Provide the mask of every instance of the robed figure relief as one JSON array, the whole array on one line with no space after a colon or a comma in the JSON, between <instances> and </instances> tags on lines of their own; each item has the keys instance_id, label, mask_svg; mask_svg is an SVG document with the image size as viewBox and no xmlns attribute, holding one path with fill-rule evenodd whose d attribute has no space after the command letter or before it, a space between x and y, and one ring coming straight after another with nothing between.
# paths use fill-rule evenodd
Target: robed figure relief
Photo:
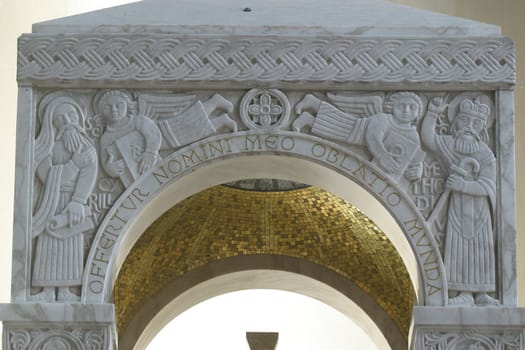
<instances>
[{"instance_id":1,"label":"robed figure relief","mask_svg":"<svg viewBox=\"0 0 525 350\"><path fill-rule=\"evenodd\" d=\"M443 206L446 210L446 226L443 258L446 271L450 296L448 301L448 305L499 305L499 301L489 294L496 292L494 237L492 215L495 205L496 183L496 159L488 144L489 139L488 130L491 115L489 105L480 102L479 98L470 99L465 97L459 104L457 111L451 111L441 96L432 99L428 106L428 111L422 123L421 134L423 143L439 157L448 172L446 183L446 189L434 210L440 210L439 202L448 201L448 206ZM436 133L435 128L438 117L447 107L453 119L450 128L450 135Z\"/></svg>"},{"instance_id":2,"label":"robed figure relief","mask_svg":"<svg viewBox=\"0 0 525 350\"><path fill-rule=\"evenodd\" d=\"M161 133L153 121L142 115L131 113L129 106L132 102L131 96L120 90L110 90L105 92L97 99L99 111L104 119L105 129L100 139L100 145L101 163L106 173L112 177L119 177L124 185L128 186L139 176L154 166L160 158L158 153L161 145Z\"/></svg>"},{"instance_id":3,"label":"robed figure relief","mask_svg":"<svg viewBox=\"0 0 525 350\"><path fill-rule=\"evenodd\" d=\"M97 157L96 148L86 134L84 128L84 114L79 104L70 97L63 96L52 99L44 109L40 132L36 140L34 152L36 169L36 177L42 189L34 210L32 226L32 235L36 239L32 280L32 286L41 288L40 292L33 296L34 300L48 302L58 301L63 302L79 301L79 297L70 289L81 285L84 261L84 240L83 233L94 228L87 200L94 187L97 175Z\"/></svg>"},{"instance_id":4,"label":"robed figure relief","mask_svg":"<svg viewBox=\"0 0 525 350\"><path fill-rule=\"evenodd\" d=\"M340 142L355 146L363 146L371 156L370 161L378 166L397 182L404 176L410 181L414 181L420 178L423 170L422 164L425 154L421 149L419 135L415 126L423 112L423 102L417 94L410 92L397 92L387 97L385 103L382 96L374 95L370 96L364 95L351 96L340 94L327 94L333 104L323 101L311 94L306 95L296 106L296 111L299 115L292 125L293 129L299 132L306 128L313 134L326 139Z\"/></svg>"},{"instance_id":5,"label":"robed figure relief","mask_svg":"<svg viewBox=\"0 0 525 350\"><path fill-rule=\"evenodd\" d=\"M217 133L221 129L237 131L237 123L227 114L233 111L233 104L217 94L202 103L193 95L156 95L138 94L137 101L132 98L131 94L124 90L107 90L100 93L94 98L94 108L97 114L96 119L101 121L105 128L100 140L100 151L102 165L106 173L112 177L120 178L124 187L128 187L133 181L152 168L161 160L160 151L172 151L183 146Z\"/></svg>"}]
</instances>

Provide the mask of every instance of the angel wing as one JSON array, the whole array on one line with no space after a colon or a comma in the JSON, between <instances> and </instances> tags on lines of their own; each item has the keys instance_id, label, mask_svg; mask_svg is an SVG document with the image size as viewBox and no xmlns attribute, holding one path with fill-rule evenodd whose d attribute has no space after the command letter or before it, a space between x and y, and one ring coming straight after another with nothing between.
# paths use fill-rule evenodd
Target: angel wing
<instances>
[{"instance_id":1,"label":"angel wing","mask_svg":"<svg viewBox=\"0 0 525 350\"><path fill-rule=\"evenodd\" d=\"M383 112L383 108L384 94L366 95L349 95L328 93L327 95L334 104L336 106L343 111L359 117L369 117Z\"/></svg>"},{"instance_id":2,"label":"angel wing","mask_svg":"<svg viewBox=\"0 0 525 350\"><path fill-rule=\"evenodd\" d=\"M196 97L195 95L154 95L140 94L137 98L138 102L139 114L147 117L153 120L169 118L182 112L188 108L195 101Z\"/></svg>"}]
</instances>

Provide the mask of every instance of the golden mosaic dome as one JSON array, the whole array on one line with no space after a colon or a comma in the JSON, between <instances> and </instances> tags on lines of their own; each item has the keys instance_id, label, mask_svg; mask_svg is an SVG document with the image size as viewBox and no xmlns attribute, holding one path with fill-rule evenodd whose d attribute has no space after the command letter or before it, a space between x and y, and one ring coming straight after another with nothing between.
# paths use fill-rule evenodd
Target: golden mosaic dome
<instances>
[{"instance_id":1,"label":"golden mosaic dome","mask_svg":"<svg viewBox=\"0 0 525 350\"><path fill-rule=\"evenodd\" d=\"M408 336L412 309L415 295L408 273L399 254L384 233L358 209L337 196L315 187L305 187L300 184L288 186L275 182L264 185L264 192L239 183L213 187L192 196L176 205L162 215L147 229L134 246L124 262L115 285L114 292L118 328L122 332L143 304L170 283L187 273L211 263L227 258L252 255L277 255L303 259L327 268L352 282L370 295L398 326L401 333Z\"/></svg>"}]
</instances>

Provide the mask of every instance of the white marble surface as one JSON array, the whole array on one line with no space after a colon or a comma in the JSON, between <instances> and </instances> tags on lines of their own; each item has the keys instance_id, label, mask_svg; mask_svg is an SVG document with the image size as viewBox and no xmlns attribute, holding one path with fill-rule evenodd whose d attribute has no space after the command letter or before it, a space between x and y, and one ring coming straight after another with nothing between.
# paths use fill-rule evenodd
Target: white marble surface
<instances>
[{"instance_id":1,"label":"white marble surface","mask_svg":"<svg viewBox=\"0 0 525 350\"><path fill-rule=\"evenodd\" d=\"M36 24L33 25L33 33L92 33L96 32L155 33L234 35L277 35L281 34L296 35L323 35L342 34L369 37L459 37L464 36L483 37L500 35L499 27L470 20L444 15L378 0L329 0L321 2L313 0L300 1L286 0L259 1L255 0L228 0L224 1L194 0L173 1L169 0L148 0ZM246 7L252 11L245 12Z\"/></svg>"},{"instance_id":2,"label":"white marble surface","mask_svg":"<svg viewBox=\"0 0 525 350\"><path fill-rule=\"evenodd\" d=\"M244 177L278 177L304 182L339 191L370 215L392 237L409 267L418 298L414 316L416 336L427 342L436 333L450 332L461 342L466 327L485 327L490 338L498 339L507 328L519 335L525 327L525 310L511 307L516 305L513 89L515 78L515 55L512 41L501 37L499 27L372 0L319 1L307 0L298 5L292 0L260 2L254 0L213 2L201 0L148 0L123 6L36 24L33 33L20 38L19 92L13 268L12 304L0 305L0 318L9 324L39 322L53 326L65 323L95 323L105 325L113 323L112 289L117 272L135 241L149 224L164 211L189 195L207 187ZM408 193L409 184L401 178L394 180L379 167L365 161L361 154L329 137L321 138L288 130L249 130L232 127L221 135L210 135L163 154L163 160L123 190L101 225L88 258L82 289L82 304L52 304L30 303L32 258L32 219L35 197L33 153L38 105L43 95L62 87L92 88L79 93L86 104L91 106L94 89L109 85L121 88L145 88L196 92L204 87L226 96L236 106L242 91L263 86L296 88L296 81L307 81L300 87L325 98L326 89L344 90L343 82L362 92L401 90L424 91L428 94L455 94L461 91L488 91L497 107L494 147L497 163L497 204L494 212L498 266L496 296L504 306L482 308L434 307L447 304L447 284L438 244L432 229ZM226 108L227 116L242 126L241 119ZM343 180L336 185L329 183L336 173ZM235 81L237 92L227 92L233 87L227 81ZM91 117L97 114L88 108ZM353 185L353 195L347 193Z\"/></svg>"},{"instance_id":3,"label":"white marble surface","mask_svg":"<svg viewBox=\"0 0 525 350\"><path fill-rule=\"evenodd\" d=\"M273 175L260 176L273 170L272 175L279 174L275 159L259 157L274 154L284 161L282 172L291 172L293 164L301 164L300 159L304 159L341 174L351 183L369 192L368 196L363 193L360 203L366 197L369 202L380 203L380 215L389 212L397 223L394 232L403 232L404 238L392 235L396 241L404 241L409 244L419 267L419 276L424 295L420 303L427 305L444 305L446 301L446 287L445 276L437 244L424 218L402 186L373 164L364 161L361 156L339 145L305 134L281 131L263 132L244 131L232 134L223 134L208 138L177 150L164 159L157 167L140 178L122 194L112 207L99 227L88 260L83 284L82 301L90 303L98 303L110 300L112 296L112 282L131 246L150 223L177 202L182 192L166 197L187 176L193 177L200 168L206 169L215 164L223 168L235 158L242 160L232 169L238 178L228 178L225 182L241 179L244 168L255 160L257 164L251 175L243 178L271 177ZM326 189L326 179L319 179L309 182L297 175L309 171L304 167L296 167L292 174L281 178L316 184ZM205 156L201 153L211 145L220 146L223 151ZM375 221L380 226L385 222ZM372 218L378 214L372 212Z\"/></svg>"},{"instance_id":4,"label":"white marble surface","mask_svg":"<svg viewBox=\"0 0 525 350\"><path fill-rule=\"evenodd\" d=\"M15 185L13 236L11 301L15 302L25 302L29 291L29 272L30 266L27 262L31 260L31 240L30 236L31 228L32 204L33 191L32 190L32 181L34 172L32 162L34 131L36 119L36 103L33 89L29 87L20 87L18 98L17 131L16 144Z\"/></svg>"},{"instance_id":5,"label":"white marble surface","mask_svg":"<svg viewBox=\"0 0 525 350\"><path fill-rule=\"evenodd\" d=\"M316 90L319 84L337 89L346 88L342 83L351 83L353 88L381 90L385 89L406 90L408 82L412 90L427 89L431 83L439 84L439 89L460 90L469 87L486 88L511 87L515 82L515 51L512 39L501 37L437 37L428 38L414 37L360 37L310 34L301 36L285 32L270 37L261 29L258 35L242 36L218 35L214 28L208 28L200 35L146 33L101 33L78 34L68 33L60 35L41 33L23 35L19 38L17 79L19 83L63 87L100 87L97 81L112 81L114 86L160 89L173 87L193 89L197 86L220 90L236 86L245 89L257 87L287 87L294 90L301 81L301 88Z\"/></svg>"},{"instance_id":6,"label":"white marble surface","mask_svg":"<svg viewBox=\"0 0 525 350\"><path fill-rule=\"evenodd\" d=\"M414 327L447 327L460 326L471 327L486 326L502 328L509 327L525 327L525 308L501 307L480 307L476 308L460 307L420 307L416 306L413 313Z\"/></svg>"},{"instance_id":7,"label":"white marble surface","mask_svg":"<svg viewBox=\"0 0 525 350\"><path fill-rule=\"evenodd\" d=\"M498 234L497 240L499 252L498 253L501 257L499 268L499 275L501 280L499 293L504 304L509 306L517 304L516 244L516 185L515 162L515 136L514 93L512 90L502 89L496 94L497 108L497 118L498 124L496 137L497 141L498 169L497 177L498 181L498 189L496 226Z\"/></svg>"},{"instance_id":8,"label":"white marble surface","mask_svg":"<svg viewBox=\"0 0 525 350\"><path fill-rule=\"evenodd\" d=\"M24 304L20 303L16 304L0 304L0 314L3 322L16 323L50 323L54 322L61 323L102 323L113 324L115 321L115 310L113 304L99 304L95 305L77 304L39 303Z\"/></svg>"},{"instance_id":9,"label":"white marble surface","mask_svg":"<svg viewBox=\"0 0 525 350\"><path fill-rule=\"evenodd\" d=\"M512 307L480 307L476 308L454 307L421 307L415 306L413 312L413 327L411 349L415 350L464 349L484 349L497 350L516 349L523 350L525 346L523 341L525 332L525 309Z\"/></svg>"}]
</instances>

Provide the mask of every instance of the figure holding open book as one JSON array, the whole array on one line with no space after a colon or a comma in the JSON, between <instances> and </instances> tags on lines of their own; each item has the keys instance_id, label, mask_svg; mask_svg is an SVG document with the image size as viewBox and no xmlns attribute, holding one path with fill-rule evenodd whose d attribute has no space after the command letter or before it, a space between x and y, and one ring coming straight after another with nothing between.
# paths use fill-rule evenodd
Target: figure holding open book
<instances>
[{"instance_id":1,"label":"figure holding open book","mask_svg":"<svg viewBox=\"0 0 525 350\"><path fill-rule=\"evenodd\" d=\"M293 123L292 128L299 132L308 127L311 133L329 140L337 141L356 146L364 147L371 156L371 162L383 169L389 176L398 182L403 175L410 181L418 180L422 174L424 153L421 149L419 135L416 128L416 124L423 111L423 103L420 97L412 92L395 92L384 101L380 95L362 95L328 94L329 98L335 105L324 101L311 94L306 95L296 106L296 112L300 115Z\"/></svg>"},{"instance_id":2,"label":"figure holding open book","mask_svg":"<svg viewBox=\"0 0 525 350\"><path fill-rule=\"evenodd\" d=\"M161 159L159 151L170 152L191 143L215 134L219 131L237 131L236 122L230 118L229 114L233 109L233 104L217 93L203 102L197 99L195 95L167 95L163 94L153 95L142 93L136 95L138 101L134 101L129 93L123 90L108 90L101 93L94 101L95 109L104 120L105 128L100 140L101 158L103 168L109 176L119 178L126 188L139 177L155 166Z\"/></svg>"},{"instance_id":3,"label":"figure holding open book","mask_svg":"<svg viewBox=\"0 0 525 350\"><path fill-rule=\"evenodd\" d=\"M112 177L119 177L127 188L135 179L153 167L159 159L159 151L161 143L161 133L153 121L143 116L131 114L128 107L132 102L132 98L126 92L118 90L108 90L99 98L99 108L105 120L106 128L100 140L101 160L105 171Z\"/></svg>"}]
</instances>

